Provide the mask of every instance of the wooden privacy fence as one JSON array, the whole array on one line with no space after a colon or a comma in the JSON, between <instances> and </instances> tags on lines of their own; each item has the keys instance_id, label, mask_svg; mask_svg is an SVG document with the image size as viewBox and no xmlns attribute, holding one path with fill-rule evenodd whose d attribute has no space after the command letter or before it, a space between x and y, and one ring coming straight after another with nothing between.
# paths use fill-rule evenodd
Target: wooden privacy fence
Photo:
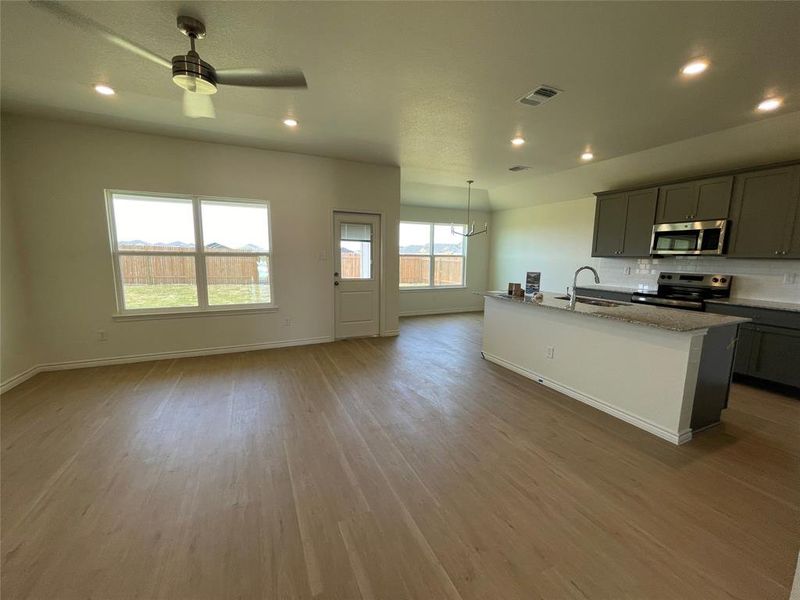
<instances>
[{"instance_id":1,"label":"wooden privacy fence","mask_svg":"<svg viewBox=\"0 0 800 600\"><path fill-rule=\"evenodd\" d=\"M400 283L408 285L430 285L430 256L410 256L406 255L400 257ZM462 265L464 260L462 256L436 256L434 266L434 281L436 285L462 285Z\"/></svg>"},{"instance_id":2,"label":"wooden privacy fence","mask_svg":"<svg viewBox=\"0 0 800 600\"><path fill-rule=\"evenodd\" d=\"M193 256L137 255L127 255L120 257L122 280L127 284L186 284L195 282L195 268ZM247 284L259 281L258 261L265 257L253 256L207 256L206 268L208 283L213 284ZM429 285L430 256L400 256L400 284ZM437 285L462 285L462 256L440 256L435 258L434 280ZM359 278L361 271L361 256L357 254L343 254L341 258L342 278ZM265 283L269 283L269 277L267 272Z\"/></svg>"},{"instance_id":3,"label":"wooden privacy fence","mask_svg":"<svg viewBox=\"0 0 800 600\"><path fill-rule=\"evenodd\" d=\"M195 282L195 266L193 256L166 256L126 255L121 257L122 280L127 284L186 284ZM208 284L247 284L259 281L258 260L269 260L265 257L253 256L236 256L224 257L207 257L206 268ZM268 271L264 269L265 283L269 283Z\"/></svg>"}]
</instances>

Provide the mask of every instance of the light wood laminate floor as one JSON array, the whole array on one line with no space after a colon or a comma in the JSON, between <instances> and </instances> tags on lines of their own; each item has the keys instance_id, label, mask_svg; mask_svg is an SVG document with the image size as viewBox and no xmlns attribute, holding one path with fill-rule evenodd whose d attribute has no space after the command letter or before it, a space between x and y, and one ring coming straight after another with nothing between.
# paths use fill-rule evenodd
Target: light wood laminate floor
<instances>
[{"instance_id":1,"label":"light wood laminate floor","mask_svg":"<svg viewBox=\"0 0 800 600\"><path fill-rule=\"evenodd\" d=\"M323 345L40 374L2 397L2 594L4 599L212 599L243 598L434 599L783 599L788 598L800 537L800 401L736 385L723 424L679 448L480 358L480 314L404 319L400 338L352 340Z\"/></svg>"}]
</instances>

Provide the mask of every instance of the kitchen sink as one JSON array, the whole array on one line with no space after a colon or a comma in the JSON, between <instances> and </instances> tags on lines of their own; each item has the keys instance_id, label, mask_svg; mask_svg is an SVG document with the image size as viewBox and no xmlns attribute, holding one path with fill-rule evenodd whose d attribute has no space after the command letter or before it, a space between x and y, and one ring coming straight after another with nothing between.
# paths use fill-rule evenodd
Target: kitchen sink
<instances>
[{"instance_id":1,"label":"kitchen sink","mask_svg":"<svg viewBox=\"0 0 800 600\"><path fill-rule=\"evenodd\" d=\"M576 301L577 303L590 304L588 305L607 307L613 307L620 306L623 304L620 303L593 298L577 296ZM556 299L564 300L569 301L571 296L564 295L562 296L557 296Z\"/></svg>"}]
</instances>

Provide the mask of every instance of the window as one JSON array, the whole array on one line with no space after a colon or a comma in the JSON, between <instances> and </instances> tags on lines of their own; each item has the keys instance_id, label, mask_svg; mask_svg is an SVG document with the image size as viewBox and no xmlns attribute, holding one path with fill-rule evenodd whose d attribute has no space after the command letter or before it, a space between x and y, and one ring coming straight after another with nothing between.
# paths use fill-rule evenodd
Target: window
<instances>
[{"instance_id":1,"label":"window","mask_svg":"<svg viewBox=\"0 0 800 600\"><path fill-rule=\"evenodd\" d=\"M368 223L341 223L340 238L341 279L372 279L372 225Z\"/></svg>"},{"instance_id":2,"label":"window","mask_svg":"<svg viewBox=\"0 0 800 600\"><path fill-rule=\"evenodd\" d=\"M241 200L118 192L109 192L107 201L111 241L116 280L118 309L119 313L186 312L239 308L269 307L274 304L271 276L269 203L265 201Z\"/></svg>"},{"instance_id":3,"label":"window","mask_svg":"<svg viewBox=\"0 0 800 600\"><path fill-rule=\"evenodd\" d=\"M399 239L400 267L400 288L426 288L463 287L465 283L465 237L452 233L450 224L444 224L409 222L401 222ZM466 229L466 225L455 225L455 230L463 233Z\"/></svg>"}]
</instances>

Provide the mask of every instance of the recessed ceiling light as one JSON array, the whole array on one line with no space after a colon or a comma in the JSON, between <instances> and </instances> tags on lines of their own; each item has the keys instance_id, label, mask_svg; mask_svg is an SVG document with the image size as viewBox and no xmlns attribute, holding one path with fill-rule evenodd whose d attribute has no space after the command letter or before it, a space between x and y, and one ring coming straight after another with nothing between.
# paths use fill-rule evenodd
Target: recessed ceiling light
<instances>
[{"instance_id":1,"label":"recessed ceiling light","mask_svg":"<svg viewBox=\"0 0 800 600\"><path fill-rule=\"evenodd\" d=\"M512 139L511 138L511 143L516 146L520 146L524 144L526 140L520 136L518 136Z\"/></svg>"},{"instance_id":2,"label":"recessed ceiling light","mask_svg":"<svg viewBox=\"0 0 800 600\"><path fill-rule=\"evenodd\" d=\"M681 73L688 76L692 76L700 74L704 72L709 66L710 62L703 59L693 60L682 67Z\"/></svg>"},{"instance_id":3,"label":"recessed ceiling light","mask_svg":"<svg viewBox=\"0 0 800 600\"><path fill-rule=\"evenodd\" d=\"M115 90L109 86L104 84L95 84L94 88L96 92L102 95L108 96L115 95Z\"/></svg>"},{"instance_id":4,"label":"recessed ceiling light","mask_svg":"<svg viewBox=\"0 0 800 600\"><path fill-rule=\"evenodd\" d=\"M767 112L775 110L779 108L783 102L783 98L773 97L764 100L759 103L756 109L761 112Z\"/></svg>"},{"instance_id":5,"label":"recessed ceiling light","mask_svg":"<svg viewBox=\"0 0 800 600\"><path fill-rule=\"evenodd\" d=\"M584 161L589 161L593 159L594 157L593 153L591 151L587 151L583 153L582 153L580 158Z\"/></svg>"},{"instance_id":6,"label":"recessed ceiling light","mask_svg":"<svg viewBox=\"0 0 800 600\"><path fill-rule=\"evenodd\" d=\"M291 118L287 118L283 120L284 125L288 127L295 127L298 125L298 121L295 119Z\"/></svg>"}]
</instances>

